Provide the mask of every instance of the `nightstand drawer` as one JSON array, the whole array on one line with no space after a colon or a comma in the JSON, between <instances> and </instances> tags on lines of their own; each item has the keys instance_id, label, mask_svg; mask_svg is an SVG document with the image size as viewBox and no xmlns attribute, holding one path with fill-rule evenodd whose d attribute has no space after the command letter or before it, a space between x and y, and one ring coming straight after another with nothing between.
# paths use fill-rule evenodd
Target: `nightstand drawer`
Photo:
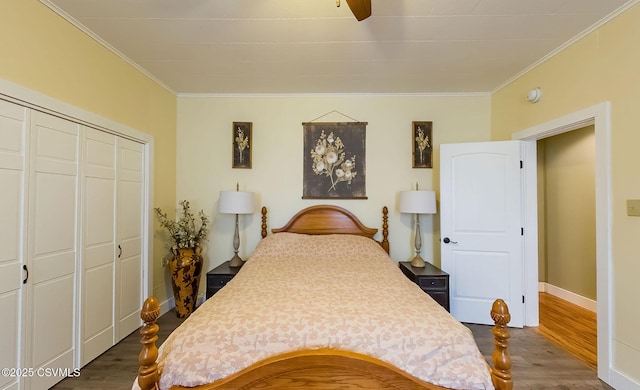
<instances>
[{"instance_id":1,"label":"nightstand drawer","mask_svg":"<svg viewBox=\"0 0 640 390\"><path fill-rule=\"evenodd\" d=\"M207 299L216 293L228 283L236 275L240 268L233 267L229 267L229 262L227 261L214 269L208 272L206 276L206 297Z\"/></svg>"},{"instance_id":2,"label":"nightstand drawer","mask_svg":"<svg viewBox=\"0 0 640 390\"><path fill-rule=\"evenodd\" d=\"M400 262L399 266L402 272L425 292L448 311L450 310L449 299L449 274L429 263L428 263L422 268L412 267L409 262Z\"/></svg>"},{"instance_id":3,"label":"nightstand drawer","mask_svg":"<svg viewBox=\"0 0 640 390\"><path fill-rule=\"evenodd\" d=\"M207 287L220 288L227 284L233 277L231 276L224 276L218 275L209 279L210 285Z\"/></svg>"},{"instance_id":4,"label":"nightstand drawer","mask_svg":"<svg viewBox=\"0 0 640 390\"><path fill-rule=\"evenodd\" d=\"M211 277L207 278L207 282L206 297L207 299L212 296L216 293L228 283L232 278L232 277L217 275L215 277Z\"/></svg>"},{"instance_id":5,"label":"nightstand drawer","mask_svg":"<svg viewBox=\"0 0 640 390\"><path fill-rule=\"evenodd\" d=\"M419 278L419 286L423 289L443 289L443 290L448 288L447 278L431 277L427 277L425 278Z\"/></svg>"},{"instance_id":6,"label":"nightstand drawer","mask_svg":"<svg viewBox=\"0 0 640 390\"><path fill-rule=\"evenodd\" d=\"M449 305L449 296L448 291L432 291L424 290L434 300L442 306L448 311L450 310Z\"/></svg>"}]
</instances>

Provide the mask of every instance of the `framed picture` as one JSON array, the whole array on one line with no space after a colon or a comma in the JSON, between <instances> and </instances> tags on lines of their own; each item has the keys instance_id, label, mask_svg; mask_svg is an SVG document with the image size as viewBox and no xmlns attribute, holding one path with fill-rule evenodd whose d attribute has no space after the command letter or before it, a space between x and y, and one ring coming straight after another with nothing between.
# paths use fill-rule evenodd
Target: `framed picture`
<instances>
[{"instance_id":1,"label":"framed picture","mask_svg":"<svg viewBox=\"0 0 640 390\"><path fill-rule=\"evenodd\" d=\"M412 121L412 137L413 141L412 143L413 147L412 152L412 168L432 168L432 149L433 145L432 140L432 121Z\"/></svg>"},{"instance_id":2,"label":"framed picture","mask_svg":"<svg viewBox=\"0 0 640 390\"><path fill-rule=\"evenodd\" d=\"M233 122L232 137L232 168L252 168L252 151L253 147L252 142L252 122Z\"/></svg>"},{"instance_id":3,"label":"framed picture","mask_svg":"<svg viewBox=\"0 0 640 390\"><path fill-rule=\"evenodd\" d=\"M304 138L303 181L303 199L367 199L365 186L366 170L365 138L366 122L341 123L303 123Z\"/></svg>"}]
</instances>

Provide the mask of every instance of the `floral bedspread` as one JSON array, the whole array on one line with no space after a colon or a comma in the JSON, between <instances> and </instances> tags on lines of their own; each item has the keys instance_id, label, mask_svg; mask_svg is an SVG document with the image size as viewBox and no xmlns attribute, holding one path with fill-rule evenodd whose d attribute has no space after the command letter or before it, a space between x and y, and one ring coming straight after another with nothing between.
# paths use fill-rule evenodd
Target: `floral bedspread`
<instances>
[{"instance_id":1,"label":"floral bedspread","mask_svg":"<svg viewBox=\"0 0 640 390\"><path fill-rule=\"evenodd\" d=\"M201 306L179 327L172 333L160 349L159 366L162 371L160 389L169 389L172 385L193 386L208 383L227 376L268 357L301 349L330 348L354 351L388 362L425 381L455 389L493 389L486 362L477 347L470 330L458 322L437 303L405 277L380 246L368 238L343 235L310 236L287 233L278 233L263 239L235 278Z\"/></svg>"}]
</instances>

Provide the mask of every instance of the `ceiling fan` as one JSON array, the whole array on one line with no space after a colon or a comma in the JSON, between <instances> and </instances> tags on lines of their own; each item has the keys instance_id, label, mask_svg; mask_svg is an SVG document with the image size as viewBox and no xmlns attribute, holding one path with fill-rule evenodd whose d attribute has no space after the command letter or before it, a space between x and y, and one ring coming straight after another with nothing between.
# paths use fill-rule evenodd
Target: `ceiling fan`
<instances>
[{"instance_id":1,"label":"ceiling fan","mask_svg":"<svg viewBox=\"0 0 640 390\"><path fill-rule=\"evenodd\" d=\"M346 0L347 4L358 21L361 21L371 16L371 0ZM340 7L341 2L340 0L336 0L337 7Z\"/></svg>"}]
</instances>

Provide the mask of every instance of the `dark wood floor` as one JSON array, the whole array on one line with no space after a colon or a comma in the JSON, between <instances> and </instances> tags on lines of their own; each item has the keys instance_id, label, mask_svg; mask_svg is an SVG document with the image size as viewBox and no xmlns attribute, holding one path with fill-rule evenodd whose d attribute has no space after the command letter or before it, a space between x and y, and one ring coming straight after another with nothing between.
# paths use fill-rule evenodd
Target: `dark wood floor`
<instances>
[{"instance_id":1,"label":"dark wood floor","mask_svg":"<svg viewBox=\"0 0 640 390\"><path fill-rule=\"evenodd\" d=\"M512 372L516 389L556 389L560 390L579 389L613 389L597 378L596 372L567 352L546 340L533 328L515 329L511 328L510 351L513 364ZM88 389L99 390L130 389L136 375L138 354L140 350L139 333L135 332L83 368L79 377L65 379L52 388L58 390ZM493 339L490 326L467 324L474 334L480 349L488 361L493 350ZM158 323L160 327L158 346L180 322L172 311L160 317Z\"/></svg>"}]
</instances>

